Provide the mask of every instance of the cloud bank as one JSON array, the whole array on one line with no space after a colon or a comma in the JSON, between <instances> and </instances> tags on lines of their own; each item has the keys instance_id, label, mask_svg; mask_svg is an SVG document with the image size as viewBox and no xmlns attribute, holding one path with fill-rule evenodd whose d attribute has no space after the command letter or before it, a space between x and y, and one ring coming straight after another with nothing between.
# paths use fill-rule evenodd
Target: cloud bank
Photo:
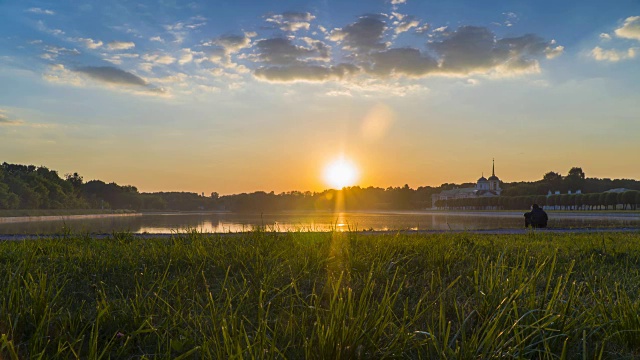
<instances>
[{"instance_id":1,"label":"cloud bank","mask_svg":"<svg viewBox=\"0 0 640 360\"><path fill-rule=\"evenodd\" d=\"M67 58L59 55L78 54L76 49L45 48L42 58L63 67L52 67L45 77L50 80L83 85L87 80L113 88L135 89L142 92L162 92L135 72L141 72L149 79L173 79L178 74L190 74L176 83L168 82L169 86L179 86L184 93L203 87L235 89L253 78L261 81L285 83L300 82L329 82L374 87L371 82L412 85L418 79L429 77L516 76L541 72L541 61L554 59L564 52L563 46L534 34L502 37L487 27L462 25L456 28L449 26L431 27L429 23L410 14L403 14L398 9L405 0L389 0L390 13L365 14L340 27L328 27L310 12L286 12L265 14L263 26L224 35L210 34L206 18L198 16L164 25L154 34L143 34L122 30L137 41L101 41L93 33L67 40L99 54L99 63L80 60L61 62ZM631 17L616 32L628 37L633 36L638 19ZM613 59L616 54L600 50L599 58ZM517 15L509 13L508 18L517 20Z\"/></svg>"},{"instance_id":2,"label":"cloud bank","mask_svg":"<svg viewBox=\"0 0 640 360\"><path fill-rule=\"evenodd\" d=\"M618 50L612 49L606 50L598 46L597 46L591 51L590 55L597 61L602 61L617 62L623 60L632 59L636 57L637 51L636 49L632 48L626 50Z\"/></svg>"},{"instance_id":3,"label":"cloud bank","mask_svg":"<svg viewBox=\"0 0 640 360\"><path fill-rule=\"evenodd\" d=\"M55 12L51 10L39 8L37 7L32 7L27 10L27 12L29 12L42 15L55 15Z\"/></svg>"},{"instance_id":4,"label":"cloud bank","mask_svg":"<svg viewBox=\"0 0 640 360\"><path fill-rule=\"evenodd\" d=\"M380 79L394 77L420 78L430 76L450 76L457 77L475 75L510 76L540 72L540 58L552 59L562 54L565 47L556 44L554 40L546 40L534 34L500 38L487 27L471 26L461 26L452 32L442 28L433 29L431 36L432 40L423 47L393 47L392 37L420 26L420 21L412 17L393 12L391 17L397 20L389 27L389 17L382 14L370 14L359 17L356 21L341 28L332 29L326 38L328 43L320 41L297 44L294 38L270 38L257 41L254 48L256 61L259 67L255 72L256 77L269 81L323 81L341 79L356 75ZM344 61L335 65L330 53L336 52L335 46L342 53Z\"/></svg>"},{"instance_id":5,"label":"cloud bank","mask_svg":"<svg viewBox=\"0 0 640 360\"><path fill-rule=\"evenodd\" d=\"M623 26L615 30L616 35L621 38L631 39L640 41L640 16L632 16L625 19Z\"/></svg>"},{"instance_id":6,"label":"cloud bank","mask_svg":"<svg viewBox=\"0 0 640 360\"><path fill-rule=\"evenodd\" d=\"M24 122L23 121L9 116L6 111L0 108L0 126L18 126L23 124Z\"/></svg>"},{"instance_id":7,"label":"cloud bank","mask_svg":"<svg viewBox=\"0 0 640 360\"><path fill-rule=\"evenodd\" d=\"M640 49L639 47L628 47L622 48L619 45L618 48L606 49L599 46L595 46L588 55L597 61L617 62L636 58L637 54ZM640 41L640 16L633 16L625 18L623 25L613 31L613 34L620 39L633 40ZM608 42L612 40L611 34L603 33L599 36L602 42Z\"/></svg>"},{"instance_id":8,"label":"cloud bank","mask_svg":"<svg viewBox=\"0 0 640 360\"><path fill-rule=\"evenodd\" d=\"M130 42L112 41L114 42L109 42L106 47L110 50L126 50L131 49L135 47L135 43L134 42Z\"/></svg>"},{"instance_id":9,"label":"cloud bank","mask_svg":"<svg viewBox=\"0 0 640 360\"><path fill-rule=\"evenodd\" d=\"M295 32L299 30L309 30L312 21L316 17L310 13L306 12L285 12L281 14L274 14L267 16L266 21L273 24L278 28L283 31L290 32Z\"/></svg>"}]
</instances>

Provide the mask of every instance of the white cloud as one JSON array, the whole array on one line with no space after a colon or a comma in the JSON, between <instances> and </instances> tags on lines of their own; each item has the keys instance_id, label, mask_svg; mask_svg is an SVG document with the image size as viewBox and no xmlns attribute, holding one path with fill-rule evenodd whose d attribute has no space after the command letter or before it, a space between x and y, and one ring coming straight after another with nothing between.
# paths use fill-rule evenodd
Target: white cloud
<instances>
[{"instance_id":1,"label":"white cloud","mask_svg":"<svg viewBox=\"0 0 640 360\"><path fill-rule=\"evenodd\" d=\"M561 55L564 51L564 46L557 46L555 47L547 47L545 50L546 58L549 59L553 59Z\"/></svg>"},{"instance_id":2,"label":"white cloud","mask_svg":"<svg viewBox=\"0 0 640 360\"><path fill-rule=\"evenodd\" d=\"M391 0L391 4L394 5L405 4L407 0Z\"/></svg>"},{"instance_id":3,"label":"white cloud","mask_svg":"<svg viewBox=\"0 0 640 360\"><path fill-rule=\"evenodd\" d=\"M40 55L41 58L47 60L52 60L56 59L59 55L79 55L81 52L76 49L70 49L62 47L54 46L50 45L46 45L44 48L45 53Z\"/></svg>"},{"instance_id":4,"label":"white cloud","mask_svg":"<svg viewBox=\"0 0 640 360\"><path fill-rule=\"evenodd\" d=\"M199 16L195 16L184 22L181 21L173 24L165 25L164 28L166 31L174 37L174 43L180 44L186 39L189 34L189 32L205 25L206 25L205 19Z\"/></svg>"},{"instance_id":5,"label":"white cloud","mask_svg":"<svg viewBox=\"0 0 640 360\"><path fill-rule=\"evenodd\" d=\"M153 69L154 64L152 63L144 62L146 63L142 63L138 64L138 68L145 72L150 73L154 70Z\"/></svg>"},{"instance_id":6,"label":"white cloud","mask_svg":"<svg viewBox=\"0 0 640 360\"><path fill-rule=\"evenodd\" d=\"M415 28L415 33L418 34L423 34L427 32L430 28L430 26L429 24L425 24L421 26Z\"/></svg>"},{"instance_id":7,"label":"white cloud","mask_svg":"<svg viewBox=\"0 0 640 360\"><path fill-rule=\"evenodd\" d=\"M406 20L402 21L399 22L394 30L395 33L398 34L409 31L412 28L417 28L420 24L419 20L413 19L409 16Z\"/></svg>"},{"instance_id":8,"label":"white cloud","mask_svg":"<svg viewBox=\"0 0 640 360\"><path fill-rule=\"evenodd\" d=\"M625 19L623 26L615 30L615 34L619 37L629 39L640 40L640 16L632 16Z\"/></svg>"},{"instance_id":9,"label":"white cloud","mask_svg":"<svg viewBox=\"0 0 640 360\"><path fill-rule=\"evenodd\" d=\"M39 8L37 7L32 7L25 11L37 14L48 15L55 15L55 12L51 10Z\"/></svg>"},{"instance_id":10,"label":"white cloud","mask_svg":"<svg viewBox=\"0 0 640 360\"><path fill-rule=\"evenodd\" d=\"M512 12L507 12L502 14L505 15L506 19L504 22L504 24L506 27L510 27L517 23L519 19L517 15L518 14L516 14Z\"/></svg>"},{"instance_id":11,"label":"white cloud","mask_svg":"<svg viewBox=\"0 0 640 360\"><path fill-rule=\"evenodd\" d=\"M91 49L96 49L102 46L103 44L103 42L98 40L94 40L90 38L78 38L77 41L83 43L86 48Z\"/></svg>"},{"instance_id":12,"label":"white cloud","mask_svg":"<svg viewBox=\"0 0 640 360\"><path fill-rule=\"evenodd\" d=\"M127 50L135 47L135 43L133 42L112 41L107 44L107 48L110 50Z\"/></svg>"},{"instance_id":13,"label":"white cloud","mask_svg":"<svg viewBox=\"0 0 640 360\"><path fill-rule=\"evenodd\" d=\"M623 60L632 59L636 57L638 49L634 48L630 48L626 50L617 50L613 49L609 50L603 49L599 47L595 47L590 53L591 57L598 61L602 61L617 62Z\"/></svg>"},{"instance_id":14,"label":"white cloud","mask_svg":"<svg viewBox=\"0 0 640 360\"><path fill-rule=\"evenodd\" d=\"M274 14L267 16L266 20L267 22L275 24L280 30L290 32L294 32L298 31L302 29L309 30L311 21L316 17L310 13L306 12L285 12L281 14Z\"/></svg>"},{"instance_id":15,"label":"white cloud","mask_svg":"<svg viewBox=\"0 0 640 360\"><path fill-rule=\"evenodd\" d=\"M28 122L14 115L11 110L0 108L0 127L5 126L19 127L38 128L54 128L58 125L49 123L35 123L30 121Z\"/></svg>"},{"instance_id":16,"label":"white cloud","mask_svg":"<svg viewBox=\"0 0 640 360\"><path fill-rule=\"evenodd\" d=\"M124 58L137 58L140 56L137 54L130 54L126 53L120 54L106 54L104 53L101 55L106 56L102 59L109 62L113 64L119 65L122 64Z\"/></svg>"},{"instance_id":17,"label":"white cloud","mask_svg":"<svg viewBox=\"0 0 640 360\"><path fill-rule=\"evenodd\" d=\"M236 55L242 50L251 47L251 38L256 36L257 34L250 32L246 32L242 35L223 35L203 44L204 46L211 47L204 51L208 60L212 62L223 66L229 69L233 68L238 69L239 65L232 60L232 56ZM241 53L237 58L244 57Z\"/></svg>"},{"instance_id":18,"label":"white cloud","mask_svg":"<svg viewBox=\"0 0 640 360\"><path fill-rule=\"evenodd\" d=\"M351 93L364 97L374 97L378 98L401 97L416 95L420 96L431 91L423 84L419 84L412 80L406 81L397 80L395 81L389 81L372 78L368 78L363 80L358 80L340 84Z\"/></svg>"},{"instance_id":19,"label":"white cloud","mask_svg":"<svg viewBox=\"0 0 640 360\"><path fill-rule=\"evenodd\" d=\"M37 28L41 31L48 33L55 36L61 36L65 35L65 32L59 29L52 29L48 28L42 20L38 20L37 23Z\"/></svg>"},{"instance_id":20,"label":"white cloud","mask_svg":"<svg viewBox=\"0 0 640 360\"><path fill-rule=\"evenodd\" d=\"M602 39L606 41L611 40L612 36L606 33L602 33L598 36Z\"/></svg>"},{"instance_id":21,"label":"white cloud","mask_svg":"<svg viewBox=\"0 0 640 360\"><path fill-rule=\"evenodd\" d=\"M82 78L77 74L73 72L68 69L62 64L56 64L48 67L47 71L43 75L44 79L48 81L53 83L64 84L75 86L83 86L84 82Z\"/></svg>"},{"instance_id":22,"label":"white cloud","mask_svg":"<svg viewBox=\"0 0 640 360\"><path fill-rule=\"evenodd\" d=\"M173 63L177 60L176 59L170 55L166 54L146 54L142 56L142 59L155 65L168 65Z\"/></svg>"},{"instance_id":23,"label":"white cloud","mask_svg":"<svg viewBox=\"0 0 640 360\"><path fill-rule=\"evenodd\" d=\"M159 36L154 36L156 37L152 37L148 40L152 41L164 43L164 40Z\"/></svg>"},{"instance_id":24,"label":"white cloud","mask_svg":"<svg viewBox=\"0 0 640 360\"><path fill-rule=\"evenodd\" d=\"M181 54L179 59L178 62L180 65L183 65L193 61L195 52L193 52L190 48L186 48L181 50Z\"/></svg>"},{"instance_id":25,"label":"white cloud","mask_svg":"<svg viewBox=\"0 0 640 360\"><path fill-rule=\"evenodd\" d=\"M7 111L1 108L0 109L0 126L19 126L24 124L24 120L17 119L7 114Z\"/></svg>"},{"instance_id":26,"label":"white cloud","mask_svg":"<svg viewBox=\"0 0 640 360\"><path fill-rule=\"evenodd\" d=\"M158 78L154 78L148 80L155 82L153 83L168 84L185 84L189 77L187 74L178 72L164 77Z\"/></svg>"},{"instance_id":27,"label":"white cloud","mask_svg":"<svg viewBox=\"0 0 640 360\"><path fill-rule=\"evenodd\" d=\"M391 15L392 13L391 19L395 18L394 17L400 21L402 21L404 17L408 16L400 13L394 12L392 10Z\"/></svg>"}]
</instances>

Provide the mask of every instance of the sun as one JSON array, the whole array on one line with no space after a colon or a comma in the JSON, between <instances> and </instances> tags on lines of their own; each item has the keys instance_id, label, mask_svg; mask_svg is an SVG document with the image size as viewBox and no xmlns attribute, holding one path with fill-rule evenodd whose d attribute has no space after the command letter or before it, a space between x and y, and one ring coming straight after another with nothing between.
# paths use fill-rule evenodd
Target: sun
<instances>
[{"instance_id":1,"label":"sun","mask_svg":"<svg viewBox=\"0 0 640 360\"><path fill-rule=\"evenodd\" d=\"M348 159L341 157L328 164L324 169L324 179L327 184L336 189L341 189L346 186L351 186L355 184L359 175L357 166L353 162Z\"/></svg>"}]
</instances>

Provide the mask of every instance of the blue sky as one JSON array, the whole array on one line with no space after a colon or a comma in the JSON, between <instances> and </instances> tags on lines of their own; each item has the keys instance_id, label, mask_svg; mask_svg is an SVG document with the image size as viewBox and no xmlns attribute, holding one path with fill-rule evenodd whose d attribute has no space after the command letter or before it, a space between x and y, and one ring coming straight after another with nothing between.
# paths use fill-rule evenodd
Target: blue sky
<instances>
[{"instance_id":1,"label":"blue sky","mask_svg":"<svg viewBox=\"0 0 640 360\"><path fill-rule=\"evenodd\" d=\"M495 157L498 175L506 181L536 180L549 170L565 173L573 166L582 166L588 176L640 178L634 157L640 152L637 103L639 86L640 4L636 1L604 2L498 1L258 1L93 1L0 1L0 161L44 165L62 172L78 172L87 178L137 185L142 191L179 190L229 193L259 190L323 190L322 167L342 155L359 165L362 186L417 186L472 181L490 170L491 159Z\"/></svg>"}]
</instances>

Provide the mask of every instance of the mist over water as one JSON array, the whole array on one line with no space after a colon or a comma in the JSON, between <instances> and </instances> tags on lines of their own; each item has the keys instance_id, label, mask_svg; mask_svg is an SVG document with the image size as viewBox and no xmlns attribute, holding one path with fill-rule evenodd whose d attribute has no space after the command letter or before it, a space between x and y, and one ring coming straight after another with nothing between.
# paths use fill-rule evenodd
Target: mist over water
<instances>
[{"instance_id":1,"label":"mist over water","mask_svg":"<svg viewBox=\"0 0 640 360\"><path fill-rule=\"evenodd\" d=\"M270 231L335 231L372 230L378 231L391 230L470 230L493 229L518 229L523 227L523 218L521 213L433 213L407 212L347 212L341 213L319 212L293 212L287 213L242 214L232 213L212 213L190 214L171 213L165 214L146 214L135 216L106 217L90 219L75 219L63 216L59 220L31 221L8 223L0 223L0 234L52 234L61 233L65 227L75 233L90 233L95 234L116 232L149 233L167 234L192 230L208 233L221 233L251 231L260 228ZM623 215L579 215L550 213L549 228L640 227L640 216L631 214Z\"/></svg>"}]
</instances>

